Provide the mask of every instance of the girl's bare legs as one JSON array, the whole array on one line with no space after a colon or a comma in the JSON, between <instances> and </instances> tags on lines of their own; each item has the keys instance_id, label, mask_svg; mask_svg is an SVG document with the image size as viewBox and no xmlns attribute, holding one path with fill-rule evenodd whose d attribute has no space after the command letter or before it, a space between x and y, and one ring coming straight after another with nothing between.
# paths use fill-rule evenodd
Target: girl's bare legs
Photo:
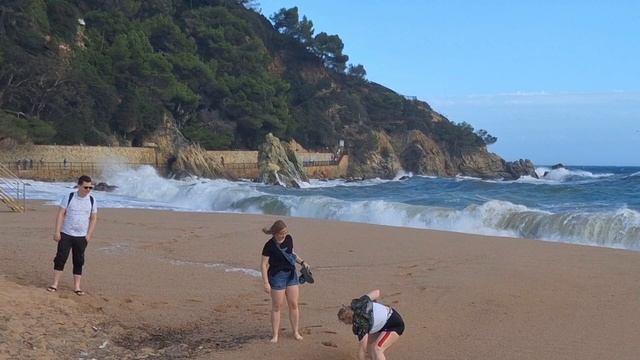
<instances>
[{"instance_id":1,"label":"girl's bare legs","mask_svg":"<svg viewBox=\"0 0 640 360\"><path fill-rule=\"evenodd\" d=\"M372 344L372 349L373 351L372 356L374 360L386 360L384 353L385 350L389 348L392 344L396 342L400 337L395 331L389 332L383 331L385 332L381 332L376 338L376 342Z\"/></svg>"},{"instance_id":2,"label":"girl's bare legs","mask_svg":"<svg viewBox=\"0 0 640 360\"><path fill-rule=\"evenodd\" d=\"M286 289L286 297L288 305L289 311L289 317L293 332L293 335L296 340L302 340L303 338L299 332L299 309L298 305L299 293L299 288L298 284L293 286L288 286Z\"/></svg>"},{"instance_id":3,"label":"girl's bare legs","mask_svg":"<svg viewBox=\"0 0 640 360\"><path fill-rule=\"evenodd\" d=\"M272 335L271 343L276 343L278 340L278 336L280 324L280 309L281 309L285 299L285 290L277 290L271 289L272 309L271 308Z\"/></svg>"}]
</instances>

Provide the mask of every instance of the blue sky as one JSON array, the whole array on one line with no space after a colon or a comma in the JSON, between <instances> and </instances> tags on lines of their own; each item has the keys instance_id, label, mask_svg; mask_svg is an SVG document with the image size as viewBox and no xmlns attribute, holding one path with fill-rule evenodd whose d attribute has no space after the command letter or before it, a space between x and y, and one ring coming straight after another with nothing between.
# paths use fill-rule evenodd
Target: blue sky
<instances>
[{"instance_id":1,"label":"blue sky","mask_svg":"<svg viewBox=\"0 0 640 360\"><path fill-rule=\"evenodd\" d=\"M405 95L416 96L453 121L470 123L477 129L485 129L498 138L498 142L488 148L508 160L528 157L537 164L610 165L640 165L640 31L640 1L541 0L535 1L450 1L316 0L261 0L258 6L267 17L283 8L298 6L300 16L305 15L314 23L315 33L338 34L345 44L344 53L350 56L350 63L364 65L369 80L379 83Z\"/></svg>"}]
</instances>

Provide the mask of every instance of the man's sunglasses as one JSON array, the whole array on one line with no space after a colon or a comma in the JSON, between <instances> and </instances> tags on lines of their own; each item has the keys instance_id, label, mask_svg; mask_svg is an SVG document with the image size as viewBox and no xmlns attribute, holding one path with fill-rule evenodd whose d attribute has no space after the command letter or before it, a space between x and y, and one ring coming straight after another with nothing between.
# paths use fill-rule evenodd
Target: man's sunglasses
<instances>
[{"instance_id":1,"label":"man's sunglasses","mask_svg":"<svg viewBox=\"0 0 640 360\"><path fill-rule=\"evenodd\" d=\"M91 186L84 186L83 188L89 190L91 190L95 187Z\"/></svg>"}]
</instances>

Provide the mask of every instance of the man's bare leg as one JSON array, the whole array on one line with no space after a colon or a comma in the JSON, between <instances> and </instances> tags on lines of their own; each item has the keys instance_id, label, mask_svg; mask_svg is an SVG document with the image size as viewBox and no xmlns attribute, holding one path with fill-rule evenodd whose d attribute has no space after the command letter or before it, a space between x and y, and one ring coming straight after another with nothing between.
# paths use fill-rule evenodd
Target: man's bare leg
<instances>
[{"instance_id":1,"label":"man's bare leg","mask_svg":"<svg viewBox=\"0 0 640 360\"><path fill-rule=\"evenodd\" d=\"M52 284L48 289L49 291L53 291L57 290L61 276L63 272L62 271L54 270L54 279ZM55 290L50 290L53 289Z\"/></svg>"}]
</instances>

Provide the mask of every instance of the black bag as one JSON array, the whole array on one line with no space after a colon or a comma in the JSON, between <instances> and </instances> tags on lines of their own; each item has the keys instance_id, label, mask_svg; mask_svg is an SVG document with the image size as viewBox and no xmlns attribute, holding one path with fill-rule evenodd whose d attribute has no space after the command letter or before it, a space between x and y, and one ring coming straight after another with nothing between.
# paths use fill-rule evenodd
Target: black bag
<instances>
[{"instance_id":1,"label":"black bag","mask_svg":"<svg viewBox=\"0 0 640 360\"><path fill-rule=\"evenodd\" d=\"M315 281L312 274L311 270L305 266L301 266L300 270L301 274L298 279L300 284L308 283L312 285ZM276 242L276 247L280 250L283 255L289 262L294 268L295 273L295 266L296 262L295 259L296 259L295 255L289 254L281 248L280 248Z\"/></svg>"},{"instance_id":2,"label":"black bag","mask_svg":"<svg viewBox=\"0 0 640 360\"><path fill-rule=\"evenodd\" d=\"M299 282L302 284L306 283L313 284L315 281L312 274L311 270L307 267L306 266L302 266L300 270L301 274L299 278Z\"/></svg>"}]
</instances>

